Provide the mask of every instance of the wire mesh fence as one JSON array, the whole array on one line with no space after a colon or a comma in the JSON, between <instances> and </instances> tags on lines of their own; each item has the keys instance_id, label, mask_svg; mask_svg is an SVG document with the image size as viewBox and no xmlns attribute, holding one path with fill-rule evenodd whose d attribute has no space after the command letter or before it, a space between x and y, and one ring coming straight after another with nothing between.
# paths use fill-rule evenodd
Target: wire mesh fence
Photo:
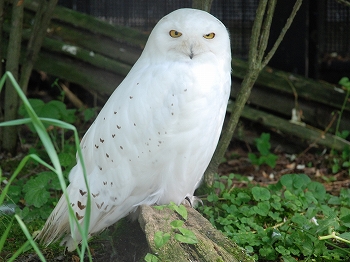
<instances>
[{"instance_id":1,"label":"wire mesh fence","mask_svg":"<svg viewBox=\"0 0 350 262\"><path fill-rule=\"evenodd\" d=\"M85 1L75 0L59 0L59 4L75 10L83 12L102 19L111 23L131 27L146 32L150 32L159 19L170 12L176 9L181 8L191 7L193 0L89 0ZM301 8L308 8L307 13L313 10L322 10L318 7L323 6L324 13L318 15L317 22L312 19L306 18L304 23L299 30L307 30L315 27L318 35L317 39L322 41L322 43L317 42L311 49L315 49L316 55L312 57L305 57L301 64L307 61L310 65L324 61L324 57L334 53L350 59L350 8L343 5L334 0L303 0L306 4ZM232 54L237 57L242 58L247 58L249 49L250 34L259 0L237 0L233 1L223 0L214 0L211 9L211 13L222 21L230 31L231 39ZM304 39L307 42L316 36L306 33L302 35L311 39ZM279 13L275 13L277 22ZM281 56L280 60L285 60Z\"/></svg>"}]
</instances>

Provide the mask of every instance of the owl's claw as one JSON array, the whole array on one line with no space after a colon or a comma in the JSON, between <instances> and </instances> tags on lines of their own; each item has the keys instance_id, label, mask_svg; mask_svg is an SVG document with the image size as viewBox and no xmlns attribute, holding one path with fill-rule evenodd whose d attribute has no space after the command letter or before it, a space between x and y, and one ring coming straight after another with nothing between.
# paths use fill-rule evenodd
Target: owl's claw
<instances>
[{"instance_id":1,"label":"owl's claw","mask_svg":"<svg viewBox=\"0 0 350 262\"><path fill-rule=\"evenodd\" d=\"M198 207L199 203L202 205L203 205L203 203L201 199L195 196L186 196L183 202L182 203L183 205L193 207L191 208L195 208Z\"/></svg>"}]
</instances>

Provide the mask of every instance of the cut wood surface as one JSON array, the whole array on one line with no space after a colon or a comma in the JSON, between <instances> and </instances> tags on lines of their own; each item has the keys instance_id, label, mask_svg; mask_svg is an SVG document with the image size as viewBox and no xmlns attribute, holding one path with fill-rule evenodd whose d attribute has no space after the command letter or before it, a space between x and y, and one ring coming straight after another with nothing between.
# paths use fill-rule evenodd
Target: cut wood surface
<instances>
[{"instance_id":1,"label":"cut wood surface","mask_svg":"<svg viewBox=\"0 0 350 262\"><path fill-rule=\"evenodd\" d=\"M111 94L127 74L140 55L149 35L127 27L113 25L87 15L63 7L57 6L37 61L34 68L53 76L82 86L88 90L102 94ZM266 67L261 73L248 101L250 107L279 117L287 121L291 118L291 109L296 108L302 112L301 121L316 129L334 131L336 117L343 103L346 92L332 84L313 80L294 74ZM247 70L247 62L233 57L232 62L232 70L233 82L232 95L233 101L238 91L240 83ZM30 33L30 25L37 7L37 1L26 1L22 49L25 50ZM345 106L339 130L350 130L350 103L348 102ZM4 32L6 41L10 26L9 23L10 19L4 19ZM314 137L309 137L310 141L318 143L322 141ZM5 55L7 48L7 42L3 41L2 45ZM289 127L295 130L295 125ZM243 118L249 119L243 114ZM266 125L272 122L266 121ZM322 143L323 146L329 146Z\"/></svg>"},{"instance_id":2,"label":"cut wood surface","mask_svg":"<svg viewBox=\"0 0 350 262\"><path fill-rule=\"evenodd\" d=\"M167 232L171 232L170 221L182 219L179 215L170 209L166 208L162 210L158 210L150 206L142 205L140 209L139 221L142 228L146 235L147 240L153 254L157 254L160 260L165 262L170 261L185 262L189 261L204 262L222 261L229 262L243 261L248 262L254 260L246 254L244 250L238 246L226 237L219 231L212 226L210 222L194 209L190 207L187 207L188 217L184 225L185 228L191 230L196 236L198 240L198 244L184 244L172 239L161 248L156 248L154 241L154 236L157 231Z\"/></svg>"}]
</instances>

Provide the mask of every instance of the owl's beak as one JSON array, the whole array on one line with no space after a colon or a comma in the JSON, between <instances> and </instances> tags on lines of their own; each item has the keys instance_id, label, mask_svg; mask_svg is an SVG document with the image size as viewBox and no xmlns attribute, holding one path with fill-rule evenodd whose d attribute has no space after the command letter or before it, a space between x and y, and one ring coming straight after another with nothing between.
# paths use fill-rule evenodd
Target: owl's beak
<instances>
[{"instance_id":1,"label":"owl's beak","mask_svg":"<svg viewBox=\"0 0 350 262\"><path fill-rule=\"evenodd\" d=\"M190 49L189 56L191 60L194 56L193 47L193 46L192 44L189 49Z\"/></svg>"}]
</instances>

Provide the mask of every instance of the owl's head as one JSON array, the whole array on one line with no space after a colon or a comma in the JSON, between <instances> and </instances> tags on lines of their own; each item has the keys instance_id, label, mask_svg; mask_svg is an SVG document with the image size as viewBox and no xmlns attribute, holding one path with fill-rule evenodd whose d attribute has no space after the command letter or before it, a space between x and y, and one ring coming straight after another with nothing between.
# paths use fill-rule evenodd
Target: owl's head
<instances>
[{"instance_id":1,"label":"owl's head","mask_svg":"<svg viewBox=\"0 0 350 262\"><path fill-rule=\"evenodd\" d=\"M157 24L152 31L147 42L143 55L151 62L166 61L201 61L210 59L231 60L230 42L227 30L220 20L208 13L200 10L186 8L176 10L162 18Z\"/></svg>"}]
</instances>

